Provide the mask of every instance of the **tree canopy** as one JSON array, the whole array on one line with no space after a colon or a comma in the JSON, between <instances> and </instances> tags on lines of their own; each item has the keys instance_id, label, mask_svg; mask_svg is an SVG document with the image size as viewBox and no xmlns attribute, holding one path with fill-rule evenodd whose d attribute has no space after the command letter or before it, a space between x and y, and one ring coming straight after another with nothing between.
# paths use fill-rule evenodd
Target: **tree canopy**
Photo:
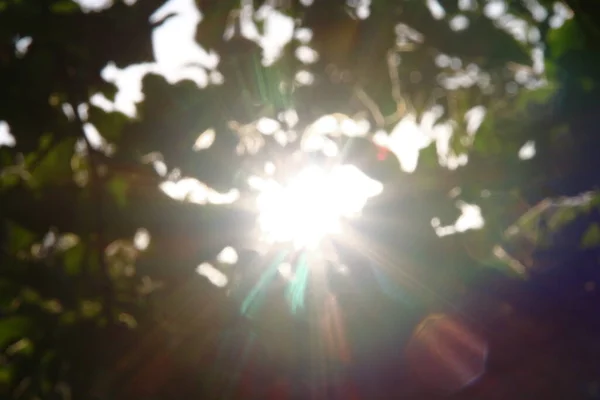
<instances>
[{"instance_id":1,"label":"tree canopy","mask_svg":"<svg viewBox=\"0 0 600 400\"><path fill-rule=\"evenodd\" d=\"M523 332L521 315L501 326L494 313L509 300L527 307L534 286L521 278L554 285L563 270L582 264L580 275L593 282L600 236L597 193L600 139L596 132L600 87L600 32L595 23L600 13L591 1L501 0L313 0L196 0L201 15L193 36L200 56L189 60L181 79L169 78L156 65L156 31L179 17L174 0L111 1L101 6L70 0L0 0L0 395L12 399L62 399L271 398L278 385L302 398L430 398L435 395L413 381L403 355L418 324L429 315L452 314L490 343L491 373L515 360L493 355L494 348L508 340L492 329L507 325L506 332ZM257 182L266 177L283 180L307 165L355 165L369 181L381 183L382 193L368 200L360 217L346 222L347 238L334 241L316 269L308 251L292 251L286 244L264 245L257 223ZM548 389L521 382L500 398L573 398L576 377ZM142 67L141 92L133 110L119 108L116 73ZM322 315L341 315L346 338L335 340L335 351L321 343ZM459 398L489 398L485 383L463 391L465 385L439 384ZM565 325L571 309L540 296L542 314L552 307ZM463 331L452 322L437 322L444 329ZM274 268L286 261L292 278ZM378 384L360 382L365 375Z\"/></svg>"}]
</instances>

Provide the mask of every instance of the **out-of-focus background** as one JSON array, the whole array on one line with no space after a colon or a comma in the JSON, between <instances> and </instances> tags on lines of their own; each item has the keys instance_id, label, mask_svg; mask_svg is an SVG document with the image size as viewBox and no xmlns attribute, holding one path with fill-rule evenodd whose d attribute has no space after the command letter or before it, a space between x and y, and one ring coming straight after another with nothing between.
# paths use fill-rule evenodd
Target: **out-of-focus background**
<instances>
[{"instance_id":1,"label":"out-of-focus background","mask_svg":"<svg viewBox=\"0 0 600 400\"><path fill-rule=\"evenodd\" d=\"M599 226L598 158L600 117L600 6L589 0L0 0L0 398L5 399L467 399L592 399L600 397Z\"/></svg>"}]
</instances>

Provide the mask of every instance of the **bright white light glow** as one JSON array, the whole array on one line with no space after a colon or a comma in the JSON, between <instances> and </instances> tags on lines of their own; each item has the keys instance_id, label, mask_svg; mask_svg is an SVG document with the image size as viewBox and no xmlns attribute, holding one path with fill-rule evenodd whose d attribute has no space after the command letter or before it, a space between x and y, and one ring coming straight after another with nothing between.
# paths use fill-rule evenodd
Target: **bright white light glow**
<instances>
[{"instance_id":1,"label":"bright white light glow","mask_svg":"<svg viewBox=\"0 0 600 400\"><path fill-rule=\"evenodd\" d=\"M183 178L176 181L166 181L159 184L159 188L167 195L175 200L186 201L197 204L230 204L238 200L240 194L237 189L232 189L224 193L220 193L194 178Z\"/></svg>"},{"instance_id":2,"label":"bright white light glow","mask_svg":"<svg viewBox=\"0 0 600 400\"><path fill-rule=\"evenodd\" d=\"M260 191L257 201L259 211L258 224L267 239L274 242L290 242L299 247L315 247L325 235L341 233L341 219L355 216L359 214L369 198L380 194L383 188L381 183L370 178L353 165L338 166L327 172L315 166L307 167L284 185L272 180L266 180L253 176L250 184Z\"/></svg>"},{"instance_id":3,"label":"bright white light glow","mask_svg":"<svg viewBox=\"0 0 600 400\"><path fill-rule=\"evenodd\" d=\"M485 222L481 214L481 210L478 205L461 202L457 205L461 211L461 215L453 225L441 226L439 218L434 218L431 222L432 226L435 230L436 234L441 237L471 230L475 230L483 228Z\"/></svg>"},{"instance_id":4,"label":"bright white light glow","mask_svg":"<svg viewBox=\"0 0 600 400\"><path fill-rule=\"evenodd\" d=\"M216 137L216 133L214 129L211 128L200 134L195 143L193 147L194 151L198 151L202 150L207 149L212 146L214 142Z\"/></svg>"},{"instance_id":5,"label":"bright white light glow","mask_svg":"<svg viewBox=\"0 0 600 400\"><path fill-rule=\"evenodd\" d=\"M147 229L143 228L139 228L136 232L134 236L134 247L137 249L142 251L147 249L150 243L151 238L149 233Z\"/></svg>"},{"instance_id":6,"label":"bright white light glow","mask_svg":"<svg viewBox=\"0 0 600 400\"><path fill-rule=\"evenodd\" d=\"M228 280L227 276L210 264L208 263L202 263L196 268L196 272L200 275L204 276L214 285L218 287L223 287L228 284Z\"/></svg>"},{"instance_id":7,"label":"bright white light glow","mask_svg":"<svg viewBox=\"0 0 600 400\"><path fill-rule=\"evenodd\" d=\"M16 141L13 135L11 134L9 126L5 121L0 121L0 147L5 146L11 147L15 146L16 142Z\"/></svg>"},{"instance_id":8,"label":"bright white light glow","mask_svg":"<svg viewBox=\"0 0 600 400\"><path fill-rule=\"evenodd\" d=\"M522 160L528 160L534 157L536 153L535 141L527 141L521 148L518 153L518 157Z\"/></svg>"},{"instance_id":9,"label":"bright white light glow","mask_svg":"<svg viewBox=\"0 0 600 400\"><path fill-rule=\"evenodd\" d=\"M223 264L236 264L238 261L238 256L237 252L233 247L229 246L226 246L217 256L217 261Z\"/></svg>"}]
</instances>

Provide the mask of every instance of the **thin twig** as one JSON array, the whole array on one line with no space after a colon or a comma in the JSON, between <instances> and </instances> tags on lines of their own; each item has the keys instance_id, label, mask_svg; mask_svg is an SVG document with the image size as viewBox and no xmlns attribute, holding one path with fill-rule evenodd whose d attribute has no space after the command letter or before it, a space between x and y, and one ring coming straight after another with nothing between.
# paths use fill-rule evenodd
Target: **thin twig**
<instances>
[{"instance_id":1,"label":"thin twig","mask_svg":"<svg viewBox=\"0 0 600 400\"><path fill-rule=\"evenodd\" d=\"M399 76L395 58L396 58L397 54L393 51L389 51L387 56L389 75L392 86L392 96L395 101L397 105L397 110L395 114L400 118L403 116L406 111L406 104L405 100L401 94L401 89Z\"/></svg>"},{"instance_id":2,"label":"thin twig","mask_svg":"<svg viewBox=\"0 0 600 400\"><path fill-rule=\"evenodd\" d=\"M364 90L360 88L356 88L355 93L357 97L370 112L378 127L381 129L385 127L385 119L379 108L375 102Z\"/></svg>"}]
</instances>

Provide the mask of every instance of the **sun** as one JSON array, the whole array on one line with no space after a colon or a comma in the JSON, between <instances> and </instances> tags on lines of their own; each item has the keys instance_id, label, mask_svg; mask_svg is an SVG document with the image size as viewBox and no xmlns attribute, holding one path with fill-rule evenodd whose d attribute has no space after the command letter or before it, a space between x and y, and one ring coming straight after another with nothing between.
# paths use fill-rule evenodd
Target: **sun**
<instances>
[{"instance_id":1,"label":"sun","mask_svg":"<svg viewBox=\"0 0 600 400\"><path fill-rule=\"evenodd\" d=\"M264 238L270 242L291 243L297 248L316 248L325 237L342 234L342 220L359 216L369 198L378 195L383 188L381 183L370 178L353 165L340 165L327 169L313 165L309 165L283 183L270 179L261 180L257 200L257 205L259 213L257 223Z\"/></svg>"}]
</instances>

